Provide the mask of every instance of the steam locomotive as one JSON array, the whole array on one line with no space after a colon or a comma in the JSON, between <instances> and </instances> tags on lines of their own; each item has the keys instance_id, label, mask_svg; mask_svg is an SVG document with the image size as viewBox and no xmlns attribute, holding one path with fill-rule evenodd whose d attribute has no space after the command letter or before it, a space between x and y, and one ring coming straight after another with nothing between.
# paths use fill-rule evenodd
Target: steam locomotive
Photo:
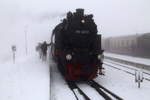
<instances>
[{"instance_id":1,"label":"steam locomotive","mask_svg":"<svg viewBox=\"0 0 150 100\"><path fill-rule=\"evenodd\" d=\"M94 78L99 74L102 74L103 55L103 51L101 48L101 35L99 34L97 34L97 26L94 21L93 18L93 14L87 15L84 14L84 9L76 9L76 12L72 13L73 12L68 12L66 18L63 19L61 23L56 26L53 30L51 38L51 51L53 58L57 63L58 68L65 78L68 80L78 81L83 80L90 80Z\"/></svg>"}]
</instances>

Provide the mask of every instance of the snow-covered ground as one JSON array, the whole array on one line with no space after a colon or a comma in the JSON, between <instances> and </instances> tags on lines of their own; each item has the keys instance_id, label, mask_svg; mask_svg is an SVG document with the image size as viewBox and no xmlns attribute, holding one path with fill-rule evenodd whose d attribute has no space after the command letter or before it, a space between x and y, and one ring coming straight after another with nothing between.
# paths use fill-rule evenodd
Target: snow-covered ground
<instances>
[{"instance_id":1,"label":"snow-covered ground","mask_svg":"<svg viewBox=\"0 0 150 100\"><path fill-rule=\"evenodd\" d=\"M47 11L43 12L37 12L33 11L32 13L27 11L23 11L17 8L14 11L14 8L10 9L12 6L6 5L8 4L4 5L3 4L2 2L0 21L1 21L0 25L1 29L0 30L0 63L0 100L49 100L50 98L50 79L49 66L48 62L42 62L38 57L35 52L35 48L39 42L47 41L48 43L50 42L50 38L52 31L58 22L60 22L60 14L57 15L57 12L51 12ZM15 44L17 49L16 54L16 60L15 64L13 64L11 46ZM26 42L27 44L27 50L28 56L26 56L25 47L26 49ZM25 31L27 34L27 43L25 40Z\"/></svg>"},{"instance_id":2,"label":"snow-covered ground","mask_svg":"<svg viewBox=\"0 0 150 100\"><path fill-rule=\"evenodd\" d=\"M150 67L150 59L146 58L135 57L131 56L123 55L111 53L106 52L105 54L104 52L104 55L109 57L118 58L123 60L130 61L136 63L147 65L149 65Z\"/></svg>"},{"instance_id":3,"label":"snow-covered ground","mask_svg":"<svg viewBox=\"0 0 150 100\"><path fill-rule=\"evenodd\" d=\"M95 79L98 82L112 91L121 97L125 100L149 100L150 98L150 82L149 82L145 80L143 82L141 85L141 89L140 87L139 89L137 83L135 83L135 77L131 75L124 72L120 71L117 70L112 68L105 65L104 64L105 70L105 76L100 76ZM52 77L51 78L51 89L52 93L51 98L53 100L73 100L75 99L73 93L68 89L67 85L58 71L56 67L56 65L50 67L52 68L51 73ZM83 83L78 83L79 87L89 96L91 97L91 100L104 100L103 98L99 96L99 94L95 92L96 91ZM118 67L120 67L119 65Z\"/></svg>"},{"instance_id":4,"label":"snow-covered ground","mask_svg":"<svg viewBox=\"0 0 150 100\"><path fill-rule=\"evenodd\" d=\"M25 56L21 58L20 58L13 64L12 60L11 60L6 63L4 63L0 64L0 100L49 100L50 88L49 68L49 64L47 62L43 62L39 59L37 55L32 55L30 56Z\"/></svg>"},{"instance_id":5,"label":"snow-covered ground","mask_svg":"<svg viewBox=\"0 0 150 100\"><path fill-rule=\"evenodd\" d=\"M17 59L14 65L11 59L9 62L0 64L0 100L50 100L48 99L55 100L76 100L73 94L67 85L57 69L57 65L52 61L50 61L50 63L46 62L42 62L38 57L38 56L34 54L35 55L26 56L22 58ZM134 78L133 76L121 71L119 71L108 66L104 65L105 69L105 76L100 76L95 79L98 82L112 91L126 100L149 100L150 98L150 82L144 80L142 84L141 83L141 88L138 88L137 83L134 82ZM79 83L78 85L87 95L91 97L91 100L103 100L95 90L88 86L83 83ZM50 71L52 73L49 73L49 69ZM50 81L51 79L51 83L50 85Z\"/></svg>"},{"instance_id":6,"label":"snow-covered ground","mask_svg":"<svg viewBox=\"0 0 150 100\"><path fill-rule=\"evenodd\" d=\"M76 99L73 94L72 92L68 87L62 76L60 74L58 70L57 69L57 65L55 63L51 63L50 65L51 71L51 100L76 100Z\"/></svg>"},{"instance_id":7,"label":"snow-covered ground","mask_svg":"<svg viewBox=\"0 0 150 100\"><path fill-rule=\"evenodd\" d=\"M150 98L150 82L144 80L141 86L141 88L138 88L137 83L133 82L135 81L135 77L131 75L121 71L119 71L115 69L111 68L107 66L104 66L106 71L106 73L104 77L99 77L95 80L100 83L104 86L111 90L126 100L149 100Z\"/></svg>"}]
</instances>

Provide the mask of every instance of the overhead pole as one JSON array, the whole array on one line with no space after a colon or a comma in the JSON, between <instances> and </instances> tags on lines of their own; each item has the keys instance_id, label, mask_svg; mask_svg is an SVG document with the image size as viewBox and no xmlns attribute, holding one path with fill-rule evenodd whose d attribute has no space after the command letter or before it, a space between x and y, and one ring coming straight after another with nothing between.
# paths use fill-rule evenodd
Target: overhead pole
<instances>
[{"instance_id":1,"label":"overhead pole","mask_svg":"<svg viewBox=\"0 0 150 100\"><path fill-rule=\"evenodd\" d=\"M25 31L25 46L26 56L28 52L28 48L27 39L27 27L26 25L25 29L24 33Z\"/></svg>"}]
</instances>

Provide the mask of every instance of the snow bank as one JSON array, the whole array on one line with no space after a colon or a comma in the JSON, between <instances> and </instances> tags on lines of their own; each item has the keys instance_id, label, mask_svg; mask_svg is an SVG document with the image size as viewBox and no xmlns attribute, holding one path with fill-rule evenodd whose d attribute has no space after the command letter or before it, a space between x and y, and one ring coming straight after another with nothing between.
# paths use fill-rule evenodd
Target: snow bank
<instances>
[{"instance_id":1,"label":"snow bank","mask_svg":"<svg viewBox=\"0 0 150 100\"><path fill-rule=\"evenodd\" d=\"M45 62L41 62L38 58L37 56L28 56L26 57L25 57L18 59L14 65L11 61L7 63L1 64L0 65L0 100L49 100L49 94L50 89L49 78L49 65Z\"/></svg>"}]
</instances>

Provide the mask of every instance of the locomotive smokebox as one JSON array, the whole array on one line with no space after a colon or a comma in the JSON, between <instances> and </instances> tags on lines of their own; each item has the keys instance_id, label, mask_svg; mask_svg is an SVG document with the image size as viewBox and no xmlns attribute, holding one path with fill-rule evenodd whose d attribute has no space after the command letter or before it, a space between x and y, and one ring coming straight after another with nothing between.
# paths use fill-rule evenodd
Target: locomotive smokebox
<instances>
[{"instance_id":1,"label":"locomotive smokebox","mask_svg":"<svg viewBox=\"0 0 150 100\"><path fill-rule=\"evenodd\" d=\"M76 14L80 16L83 16L84 14L84 9L80 8L78 9L76 9Z\"/></svg>"}]
</instances>

